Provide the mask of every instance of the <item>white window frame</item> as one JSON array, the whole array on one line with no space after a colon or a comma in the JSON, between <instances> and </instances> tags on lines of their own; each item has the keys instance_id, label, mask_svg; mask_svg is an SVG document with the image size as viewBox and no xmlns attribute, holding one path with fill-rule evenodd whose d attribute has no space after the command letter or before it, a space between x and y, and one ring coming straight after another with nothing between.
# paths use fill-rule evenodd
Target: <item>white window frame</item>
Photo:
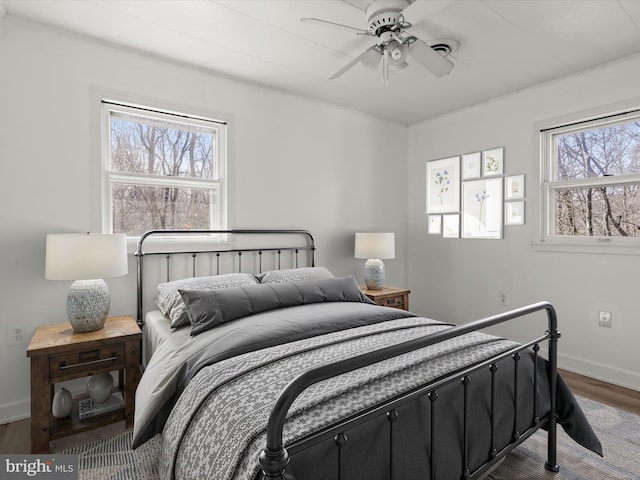
<instances>
[{"instance_id":1,"label":"white window frame","mask_svg":"<svg viewBox=\"0 0 640 480\"><path fill-rule=\"evenodd\" d=\"M112 233L112 212L111 183L132 183L151 186L171 186L183 188L212 188L218 190L219 208L211 208L210 229L226 229L228 218L227 191L228 182L227 169L228 154L227 147L228 121L185 112L189 109L169 109L161 107L153 107L140 104L100 97L99 101L100 119L100 187L101 195L100 202L101 232ZM168 120L174 123L182 123L189 126L203 127L216 130L216 147L213 179L199 179L179 177L161 177L156 175L110 171L110 117L112 112L117 112L149 117L150 120ZM135 241L138 237L127 236Z\"/></svg>"},{"instance_id":2,"label":"white window frame","mask_svg":"<svg viewBox=\"0 0 640 480\"><path fill-rule=\"evenodd\" d=\"M555 192L568 188L575 188L640 183L640 173L619 176L576 179L560 181L556 177L556 145L555 138L559 135L622 123L634 118L640 119L640 99L599 108L537 123L534 128L537 139L537 157L540 163L537 182L539 186L537 208L538 212L533 241L533 249L539 251L587 253L640 254L640 237L566 236L552 234L555 230Z\"/></svg>"}]
</instances>

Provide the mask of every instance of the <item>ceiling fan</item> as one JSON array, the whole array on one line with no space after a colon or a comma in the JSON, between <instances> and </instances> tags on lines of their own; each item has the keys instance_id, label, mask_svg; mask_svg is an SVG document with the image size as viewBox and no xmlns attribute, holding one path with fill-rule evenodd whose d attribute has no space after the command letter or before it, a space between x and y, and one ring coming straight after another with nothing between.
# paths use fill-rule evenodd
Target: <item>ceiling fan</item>
<instances>
[{"instance_id":1,"label":"ceiling fan","mask_svg":"<svg viewBox=\"0 0 640 480\"><path fill-rule=\"evenodd\" d=\"M335 79L359 63L371 68L376 69L382 59L383 66L382 71L384 84L388 86L388 77L390 69L397 72L404 70L409 64L407 60L416 62L437 77L441 77L449 73L455 65L446 57L457 47L457 43L453 41L440 42L431 46L407 31L413 25L405 20L405 16L411 4L408 0L375 0L367 7L366 14L367 30L315 18L301 18L302 22L313 24L324 25L352 31L359 35L365 35L377 38L377 42L336 72L330 79Z\"/></svg>"}]
</instances>

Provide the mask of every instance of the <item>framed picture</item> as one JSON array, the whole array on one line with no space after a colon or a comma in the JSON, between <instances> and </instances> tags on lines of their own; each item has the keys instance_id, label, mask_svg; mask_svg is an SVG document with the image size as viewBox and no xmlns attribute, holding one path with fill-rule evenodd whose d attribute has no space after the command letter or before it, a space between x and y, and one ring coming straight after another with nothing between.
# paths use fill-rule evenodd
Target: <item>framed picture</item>
<instances>
[{"instance_id":1,"label":"framed picture","mask_svg":"<svg viewBox=\"0 0 640 480\"><path fill-rule=\"evenodd\" d=\"M462 165L461 169L462 173L462 180L477 178L481 177L481 152L475 152L471 153L462 155Z\"/></svg>"},{"instance_id":2,"label":"framed picture","mask_svg":"<svg viewBox=\"0 0 640 480\"><path fill-rule=\"evenodd\" d=\"M462 189L462 238L477 238L502 239L503 207L503 178L496 178L464 182Z\"/></svg>"},{"instance_id":3,"label":"framed picture","mask_svg":"<svg viewBox=\"0 0 640 480\"><path fill-rule=\"evenodd\" d=\"M448 238L459 238L460 234L460 227L459 229L460 221L460 217L458 213L454 214L446 214L442 216L442 225L443 237Z\"/></svg>"},{"instance_id":4,"label":"framed picture","mask_svg":"<svg viewBox=\"0 0 640 480\"><path fill-rule=\"evenodd\" d=\"M505 202L505 225L524 225L524 207L525 209L524 201L514 201L510 202Z\"/></svg>"},{"instance_id":5,"label":"framed picture","mask_svg":"<svg viewBox=\"0 0 640 480\"><path fill-rule=\"evenodd\" d=\"M428 215L428 234L442 234L442 222L441 215Z\"/></svg>"},{"instance_id":6,"label":"framed picture","mask_svg":"<svg viewBox=\"0 0 640 480\"><path fill-rule=\"evenodd\" d=\"M427 213L435 213L460 212L460 156L443 159L426 162L426 180L427 184L426 195L426 209Z\"/></svg>"},{"instance_id":7,"label":"framed picture","mask_svg":"<svg viewBox=\"0 0 640 480\"><path fill-rule=\"evenodd\" d=\"M523 199L525 195L524 191L525 187L525 177L522 173L522 175L518 175L510 176L505 177L505 200L518 199Z\"/></svg>"},{"instance_id":8,"label":"framed picture","mask_svg":"<svg viewBox=\"0 0 640 480\"><path fill-rule=\"evenodd\" d=\"M482 152L482 175L487 176L502 175L504 170L504 148L503 147L499 148L488 150Z\"/></svg>"}]
</instances>

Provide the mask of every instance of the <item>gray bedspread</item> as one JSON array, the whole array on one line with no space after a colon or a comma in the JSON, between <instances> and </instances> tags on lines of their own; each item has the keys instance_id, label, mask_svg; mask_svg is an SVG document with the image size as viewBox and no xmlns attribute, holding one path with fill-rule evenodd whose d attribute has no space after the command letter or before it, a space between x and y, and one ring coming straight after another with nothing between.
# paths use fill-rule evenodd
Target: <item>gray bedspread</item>
<instances>
[{"instance_id":1,"label":"gray bedspread","mask_svg":"<svg viewBox=\"0 0 640 480\"><path fill-rule=\"evenodd\" d=\"M265 431L268 417L277 397L288 383L303 371L325 363L332 362L440 331L452 326L420 317L410 317L356 328L276 346L228 359L202 369L189 384L173 410L164 430L160 470L162 479L253 479L258 472L257 458L265 443ZM307 389L291 407L284 432L284 440L288 443L318 429L445 375L513 348L516 343L475 332L326 380ZM337 309L342 319L350 317ZM370 313L378 312L380 308L374 307Z\"/></svg>"},{"instance_id":2,"label":"gray bedspread","mask_svg":"<svg viewBox=\"0 0 640 480\"><path fill-rule=\"evenodd\" d=\"M366 303L346 302L316 303L265 312L229 322L196 336L187 338L184 342L165 342L157 348L148 364L137 389L134 428L134 449L162 430L171 411L188 382L204 367L236 355L314 336L401 318L414 317L412 313L392 308L380 307ZM182 334L185 330L178 330L175 334Z\"/></svg>"}]
</instances>

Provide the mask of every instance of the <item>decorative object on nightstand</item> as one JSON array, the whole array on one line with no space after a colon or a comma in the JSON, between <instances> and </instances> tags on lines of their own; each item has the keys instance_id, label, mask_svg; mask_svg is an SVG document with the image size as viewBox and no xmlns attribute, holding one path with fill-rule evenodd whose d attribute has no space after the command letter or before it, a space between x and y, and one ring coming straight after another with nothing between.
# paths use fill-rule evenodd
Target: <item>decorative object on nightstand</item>
<instances>
[{"instance_id":1,"label":"decorative object on nightstand","mask_svg":"<svg viewBox=\"0 0 640 480\"><path fill-rule=\"evenodd\" d=\"M114 383L113 378L110 373L106 372L90 376L86 384L86 389L89 396L95 403L103 403L111 396Z\"/></svg>"},{"instance_id":2,"label":"decorative object on nightstand","mask_svg":"<svg viewBox=\"0 0 640 480\"><path fill-rule=\"evenodd\" d=\"M378 290L382 289L385 276L385 266L381 259L390 259L395 258L395 240L394 233L356 233L355 240L355 258L366 258L365 269L365 282L368 290Z\"/></svg>"},{"instance_id":3,"label":"decorative object on nightstand","mask_svg":"<svg viewBox=\"0 0 640 480\"><path fill-rule=\"evenodd\" d=\"M73 403L72 395L70 391L65 388L61 388L54 396L52 404L52 415L56 418L60 419L68 417L71 414Z\"/></svg>"},{"instance_id":4,"label":"decorative object on nightstand","mask_svg":"<svg viewBox=\"0 0 640 480\"><path fill-rule=\"evenodd\" d=\"M67 298L67 312L69 320L75 332L90 332L103 328L110 306L110 295L108 287L103 278L121 276L128 273L126 239L125 234L51 234L47 235L45 278L55 280L74 280L69 290Z\"/></svg>"}]
</instances>

